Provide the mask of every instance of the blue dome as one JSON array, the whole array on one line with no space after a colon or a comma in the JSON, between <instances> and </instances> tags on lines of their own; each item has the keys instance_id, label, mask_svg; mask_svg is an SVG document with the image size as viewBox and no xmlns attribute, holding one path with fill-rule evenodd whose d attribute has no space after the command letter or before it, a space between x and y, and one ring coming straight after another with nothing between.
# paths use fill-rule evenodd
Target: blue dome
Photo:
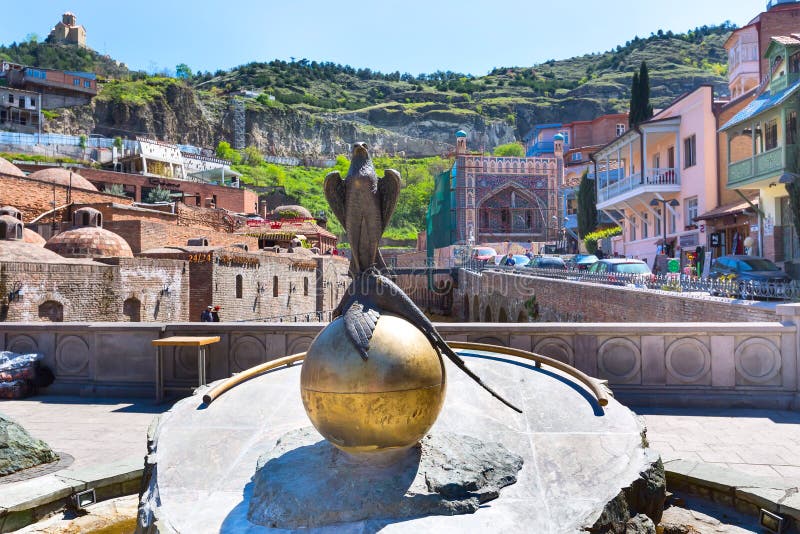
<instances>
[{"instance_id":1,"label":"blue dome","mask_svg":"<svg viewBox=\"0 0 800 534\"><path fill-rule=\"evenodd\" d=\"M462 130L458 130L455 134L457 138L467 137L467 133Z\"/></svg>"},{"instance_id":2,"label":"blue dome","mask_svg":"<svg viewBox=\"0 0 800 534\"><path fill-rule=\"evenodd\" d=\"M565 139L565 137L560 133L559 133L554 136L554 141L564 141Z\"/></svg>"}]
</instances>

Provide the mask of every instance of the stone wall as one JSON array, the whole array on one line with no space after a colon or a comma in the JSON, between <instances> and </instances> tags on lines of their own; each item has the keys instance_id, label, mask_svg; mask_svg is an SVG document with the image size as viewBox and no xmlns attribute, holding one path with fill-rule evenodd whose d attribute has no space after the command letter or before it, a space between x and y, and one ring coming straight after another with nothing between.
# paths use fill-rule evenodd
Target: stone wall
<instances>
[{"instance_id":1,"label":"stone wall","mask_svg":"<svg viewBox=\"0 0 800 534\"><path fill-rule=\"evenodd\" d=\"M182 296L188 293L189 280L186 262L181 261L132 258L115 258L100 262L69 263L0 263L0 321L136 321L189 321L188 309ZM23 287L23 296L10 302L6 296L13 288Z\"/></svg>"},{"instance_id":2,"label":"stone wall","mask_svg":"<svg viewBox=\"0 0 800 534\"><path fill-rule=\"evenodd\" d=\"M485 271L478 273L461 269L459 273L459 285L454 296L454 315L471 321L500 322L528 321L527 301L539 311L536 320L578 322L737 322L768 321L775 320L774 312L753 302L737 302L721 297L696 297L668 291L659 291L538 277L499 271Z\"/></svg>"},{"instance_id":3,"label":"stone wall","mask_svg":"<svg viewBox=\"0 0 800 534\"><path fill-rule=\"evenodd\" d=\"M151 249L166 246L186 246L189 238L207 237L210 246L224 246L238 244L246 244L251 251L258 250L258 239L253 237L216 231L203 227L194 227L178 225L174 223L143 220L116 220L109 222L104 222L104 228L121 236L127 241L134 253L139 253Z\"/></svg>"},{"instance_id":4,"label":"stone wall","mask_svg":"<svg viewBox=\"0 0 800 534\"><path fill-rule=\"evenodd\" d=\"M0 174L0 205L4 206L9 205L21 210L24 222L29 222L43 213L52 209L54 200L57 207L73 202L77 204L85 204L105 202L115 202L129 205L133 200L103 193L64 186L26 178L14 177Z\"/></svg>"},{"instance_id":5,"label":"stone wall","mask_svg":"<svg viewBox=\"0 0 800 534\"><path fill-rule=\"evenodd\" d=\"M623 402L658 405L767 407L778 409L800 409L798 390L798 328L800 305L779 305L776 320L769 322L731 323L609 323L573 324L539 323L513 324L441 323L436 326L446 339L510 346L536 352L570 364L592 376L608 380L612 392ZM221 341L210 346L208 380L220 379L266 361L306 350L324 323L127 323L0 323L0 349L18 352L39 351L56 374L56 382L47 390L52 393L154 396L155 353L150 340L175 335L220 335ZM197 385L196 350L186 347L165 351L165 377L169 385Z\"/></svg>"}]
</instances>

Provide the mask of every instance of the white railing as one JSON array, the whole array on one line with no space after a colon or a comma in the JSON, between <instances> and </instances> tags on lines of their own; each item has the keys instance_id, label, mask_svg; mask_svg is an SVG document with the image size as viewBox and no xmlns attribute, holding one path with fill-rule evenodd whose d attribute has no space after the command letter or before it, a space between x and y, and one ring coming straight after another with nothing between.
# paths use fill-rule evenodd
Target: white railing
<instances>
[{"instance_id":1,"label":"white railing","mask_svg":"<svg viewBox=\"0 0 800 534\"><path fill-rule=\"evenodd\" d=\"M680 174L677 168L649 168L645 171L643 179L641 173L635 173L610 183L606 186L599 189L598 196L598 202L603 202L615 197L643 186L680 186ZM602 178L604 173L598 174Z\"/></svg>"}]
</instances>

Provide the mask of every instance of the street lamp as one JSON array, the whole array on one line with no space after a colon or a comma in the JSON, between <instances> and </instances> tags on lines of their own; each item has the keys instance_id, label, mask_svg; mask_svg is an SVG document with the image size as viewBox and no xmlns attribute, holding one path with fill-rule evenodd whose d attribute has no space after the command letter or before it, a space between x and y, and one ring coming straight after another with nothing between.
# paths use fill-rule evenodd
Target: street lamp
<instances>
[{"instance_id":1,"label":"street lamp","mask_svg":"<svg viewBox=\"0 0 800 534\"><path fill-rule=\"evenodd\" d=\"M666 257L667 253L667 243L666 239L667 233L667 227L666 206L668 205L674 208L680 205L679 201L676 199L669 200L663 199L653 198L649 204L654 207L662 206L662 220L663 232L662 251Z\"/></svg>"}]
</instances>

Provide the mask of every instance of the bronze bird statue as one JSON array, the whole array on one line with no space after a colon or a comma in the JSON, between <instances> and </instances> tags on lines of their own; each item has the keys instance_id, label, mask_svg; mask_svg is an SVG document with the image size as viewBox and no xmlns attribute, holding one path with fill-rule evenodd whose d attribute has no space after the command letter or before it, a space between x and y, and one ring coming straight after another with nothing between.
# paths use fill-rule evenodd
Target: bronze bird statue
<instances>
[{"instance_id":1,"label":"bronze bird statue","mask_svg":"<svg viewBox=\"0 0 800 534\"><path fill-rule=\"evenodd\" d=\"M379 251L380 239L387 226L396 206L401 185L400 173L392 169L386 169L383 178L379 180L365 142L354 143L351 161L347 176L342 180L338 171L329 172L324 181L325 195L332 210L345 229L351 246L352 255L350 267L350 273L354 276L372 267L383 269L387 268Z\"/></svg>"},{"instance_id":2,"label":"bronze bird statue","mask_svg":"<svg viewBox=\"0 0 800 534\"><path fill-rule=\"evenodd\" d=\"M466 367L465 363L447 344L430 321L402 290L387 277L380 273L387 269L379 250L380 239L395 209L401 184L400 173L391 169L386 170L383 178L379 180L365 143L355 143L347 176L343 181L338 171L330 172L324 180L325 195L332 210L345 228L351 247L350 275L354 278L345 295L333 313L333 319L343 315L346 333L364 360L368 359L368 352L372 336L382 312L394 314L407 320L423 333L438 352L445 355L458 367L496 398L511 408L521 413L519 409L483 383L481 379Z\"/></svg>"}]
</instances>

